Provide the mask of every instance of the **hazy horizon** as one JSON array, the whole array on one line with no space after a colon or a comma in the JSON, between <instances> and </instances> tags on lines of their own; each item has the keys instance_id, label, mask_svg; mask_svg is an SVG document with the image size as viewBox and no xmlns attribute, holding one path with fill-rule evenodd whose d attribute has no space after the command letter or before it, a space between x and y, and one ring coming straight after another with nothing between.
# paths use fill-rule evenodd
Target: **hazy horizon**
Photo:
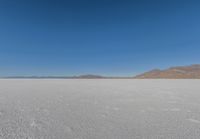
<instances>
[{"instance_id":1,"label":"hazy horizon","mask_svg":"<svg viewBox=\"0 0 200 139\"><path fill-rule=\"evenodd\" d=\"M150 1L146 0L118 0L114 1L110 0L91 0L85 1L77 0L73 1L53 0L22 0L18 1L12 0L0 1L0 76L69 76L87 74L91 74L107 76L132 76L156 68L162 69L174 66L198 64L200 57L200 38L200 2L193 0L173 0L164 1L154 0Z\"/></svg>"}]
</instances>

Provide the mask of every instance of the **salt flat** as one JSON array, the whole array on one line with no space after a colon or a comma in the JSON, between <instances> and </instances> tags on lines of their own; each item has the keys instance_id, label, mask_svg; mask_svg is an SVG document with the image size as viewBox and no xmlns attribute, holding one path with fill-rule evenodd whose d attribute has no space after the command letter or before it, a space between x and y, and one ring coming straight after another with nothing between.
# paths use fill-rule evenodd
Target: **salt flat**
<instances>
[{"instance_id":1,"label":"salt flat","mask_svg":"<svg viewBox=\"0 0 200 139\"><path fill-rule=\"evenodd\" d=\"M81 79L2 79L0 81L0 139L170 139L199 139L200 135L200 80L145 80L123 79L89 79L87 80Z\"/></svg>"}]
</instances>

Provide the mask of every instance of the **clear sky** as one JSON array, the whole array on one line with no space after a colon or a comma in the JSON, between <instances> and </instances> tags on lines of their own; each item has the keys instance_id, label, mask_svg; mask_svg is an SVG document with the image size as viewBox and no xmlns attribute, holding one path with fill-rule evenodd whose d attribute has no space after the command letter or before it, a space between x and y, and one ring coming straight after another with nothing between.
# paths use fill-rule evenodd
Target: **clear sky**
<instances>
[{"instance_id":1,"label":"clear sky","mask_svg":"<svg viewBox=\"0 0 200 139\"><path fill-rule=\"evenodd\" d=\"M125 76L134 75L141 72L155 68L165 68L169 66L195 64L200 62L200 2L192 0L0 0L0 76L27 75L76 75L89 73L94 74L121 76Z\"/></svg>"}]
</instances>

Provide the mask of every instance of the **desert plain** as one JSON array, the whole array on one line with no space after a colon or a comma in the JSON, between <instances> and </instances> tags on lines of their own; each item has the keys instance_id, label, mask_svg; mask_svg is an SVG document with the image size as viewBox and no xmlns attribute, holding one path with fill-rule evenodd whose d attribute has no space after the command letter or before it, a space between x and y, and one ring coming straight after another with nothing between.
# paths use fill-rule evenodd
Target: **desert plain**
<instances>
[{"instance_id":1,"label":"desert plain","mask_svg":"<svg viewBox=\"0 0 200 139\"><path fill-rule=\"evenodd\" d=\"M199 139L200 135L200 80L188 79L180 80L154 79L0 79L0 139Z\"/></svg>"}]
</instances>

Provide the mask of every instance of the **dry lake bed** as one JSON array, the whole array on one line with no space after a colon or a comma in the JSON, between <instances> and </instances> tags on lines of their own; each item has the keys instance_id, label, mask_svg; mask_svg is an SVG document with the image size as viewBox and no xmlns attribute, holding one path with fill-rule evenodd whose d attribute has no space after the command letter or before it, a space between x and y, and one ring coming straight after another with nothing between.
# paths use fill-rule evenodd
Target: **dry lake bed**
<instances>
[{"instance_id":1,"label":"dry lake bed","mask_svg":"<svg viewBox=\"0 0 200 139\"><path fill-rule=\"evenodd\" d=\"M200 139L200 80L146 80L124 79L0 79L0 139Z\"/></svg>"}]
</instances>

